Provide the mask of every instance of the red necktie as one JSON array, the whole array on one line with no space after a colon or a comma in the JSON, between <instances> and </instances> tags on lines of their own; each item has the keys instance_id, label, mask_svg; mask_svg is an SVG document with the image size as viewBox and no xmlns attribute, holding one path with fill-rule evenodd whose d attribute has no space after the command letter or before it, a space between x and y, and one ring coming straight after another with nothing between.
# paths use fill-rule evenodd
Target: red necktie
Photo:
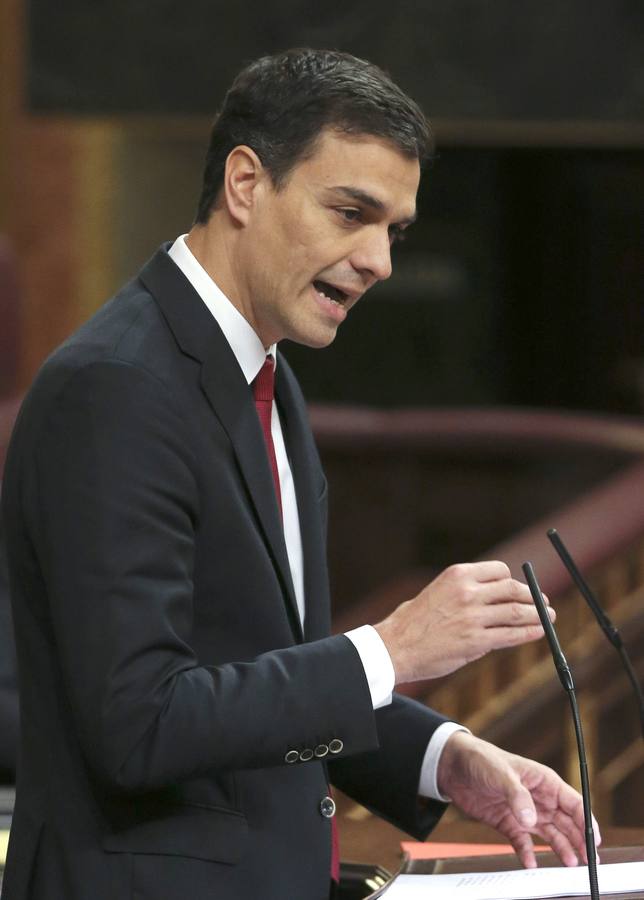
<instances>
[{"instance_id":1,"label":"red necktie","mask_svg":"<svg viewBox=\"0 0 644 900\"><path fill-rule=\"evenodd\" d=\"M272 356L267 356L265 362L253 382L253 393L258 414L263 433L280 511L282 510L279 476L271 429L272 406L274 397L274 362ZM331 858L331 876L334 881L339 882L340 857L337 825L335 815L331 820L332 853Z\"/></svg>"},{"instance_id":2,"label":"red necktie","mask_svg":"<svg viewBox=\"0 0 644 900\"><path fill-rule=\"evenodd\" d=\"M253 393L256 407L263 433L275 488L278 505L281 512L281 494L278 469L271 430L272 407L274 396L274 362L272 356L267 356L263 365L253 382Z\"/></svg>"}]
</instances>

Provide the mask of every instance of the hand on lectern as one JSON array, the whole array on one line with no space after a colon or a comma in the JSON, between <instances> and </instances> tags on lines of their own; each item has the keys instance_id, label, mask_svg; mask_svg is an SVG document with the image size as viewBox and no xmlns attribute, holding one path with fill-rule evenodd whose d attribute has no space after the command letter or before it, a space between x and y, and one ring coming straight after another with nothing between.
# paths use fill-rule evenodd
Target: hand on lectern
<instances>
[{"instance_id":1,"label":"hand on lectern","mask_svg":"<svg viewBox=\"0 0 644 900\"><path fill-rule=\"evenodd\" d=\"M549 844L566 866L576 866L580 857L586 863L583 804L581 795L566 783L551 769L534 761L507 752L462 730L450 737L441 756L438 772L438 788L469 816L493 827L508 839L526 868L536 867L532 834L537 834ZM601 839L597 823L593 820L596 845L600 845Z\"/></svg>"}]
</instances>

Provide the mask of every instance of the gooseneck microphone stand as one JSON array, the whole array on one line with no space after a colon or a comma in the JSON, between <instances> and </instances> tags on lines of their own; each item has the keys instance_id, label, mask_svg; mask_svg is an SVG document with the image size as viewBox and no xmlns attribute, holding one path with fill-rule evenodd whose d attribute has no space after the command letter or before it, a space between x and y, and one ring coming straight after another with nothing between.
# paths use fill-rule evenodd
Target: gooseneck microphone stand
<instances>
[{"instance_id":1,"label":"gooseneck microphone stand","mask_svg":"<svg viewBox=\"0 0 644 900\"><path fill-rule=\"evenodd\" d=\"M560 680L568 696L571 706L578 751L581 780L585 829L585 842L587 855L591 900L600 900L598 881L595 842L593 826L587 765L584 741L579 711L572 674L561 648L554 628L551 621L531 563L526 561L522 566L532 597L540 618Z\"/></svg>"},{"instance_id":2,"label":"gooseneck microphone stand","mask_svg":"<svg viewBox=\"0 0 644 900\"><path fill-rule=\"evenodd\" d=\"M618 653L635 694L638 706L641 731L644 739L644 695L635 671L619 631L609 618L580 572L571 555L564 544L556 529L552 528L548 530L547 535L578 589L591 609L602 631Z\"/></svg>"}]
</instances>

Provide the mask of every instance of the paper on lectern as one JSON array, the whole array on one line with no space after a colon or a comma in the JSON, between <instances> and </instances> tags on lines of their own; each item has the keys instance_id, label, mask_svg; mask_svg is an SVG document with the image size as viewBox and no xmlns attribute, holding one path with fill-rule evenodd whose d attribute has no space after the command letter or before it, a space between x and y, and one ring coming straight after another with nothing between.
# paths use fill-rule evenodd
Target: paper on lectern
<instances>
[{"instance_id":1,"label":"paper on lectern","mask_svg":"<svg viewBox=\"0 0 644 900\"><path fill-rule=\"evenodd\" d=\"M385 900L533 900L539 898L569 896L589 896L588 867L580 866L572 868L555 867L506 871L435 875L399 875L384 893ZM644 889L644 861L599 865L598 870L599 887L602 894L635 892Z\"/></svg>"}]
</instances>

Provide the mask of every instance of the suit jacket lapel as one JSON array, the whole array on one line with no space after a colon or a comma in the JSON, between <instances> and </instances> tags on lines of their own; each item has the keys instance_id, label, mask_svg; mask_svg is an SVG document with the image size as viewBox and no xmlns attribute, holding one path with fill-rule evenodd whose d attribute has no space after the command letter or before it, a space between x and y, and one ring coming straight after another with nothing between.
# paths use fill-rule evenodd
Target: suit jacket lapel
<instances>
[{"instance_id":1,"label":"suit jacket lapel","mask_svg":"<svg viewBox=\"0 0 644 900\"><path fill-rule=\"evenodd\" d=\"M166 245L153 257L140 274L140 278L155 297L182 351L201 363L201 386L210 404L229 437L243 477L286 597L286 608L295 639L300 642L303 638L294 593L280 515L262 432L251 391L232 351L218 325L192 286L167 254Z\"/></svg>"},{"instance_id":2,"label":"suit jacket lapel","mask_svg":"<svg viewBox=\"0 0 644 900\"><path fill-rule=\"evenodd\" d=\"M326 541L321 518L320 500L318 496L320 479L315 478L316 471L322 473L300 391L288 366L281 355L276 371L276 399L280 410L285 442L290 460L296 492L304 561L304 580L306 611L305 620L305 640L314 640L330 634L330 611L326 557Z\"/></svg>"},{"instance_id":3,"label":"suit jacket lapel","mask_svg":"<svg viewBox=\"0 0 644 900\"><path fill-rule=\"evenodd\" d=\"M279 573L286 599L289 619L296 640L302 641L303 637L294 592L280 513L262 431L256 411L251 391L235 360L235 370L230 366L221 366L209 359L202 365L202 386L212 406L228 434L232 444L252 502L255 508L276 568ZM229 354L234 355L221 335Z\"/></svg>"}]
</instances>

